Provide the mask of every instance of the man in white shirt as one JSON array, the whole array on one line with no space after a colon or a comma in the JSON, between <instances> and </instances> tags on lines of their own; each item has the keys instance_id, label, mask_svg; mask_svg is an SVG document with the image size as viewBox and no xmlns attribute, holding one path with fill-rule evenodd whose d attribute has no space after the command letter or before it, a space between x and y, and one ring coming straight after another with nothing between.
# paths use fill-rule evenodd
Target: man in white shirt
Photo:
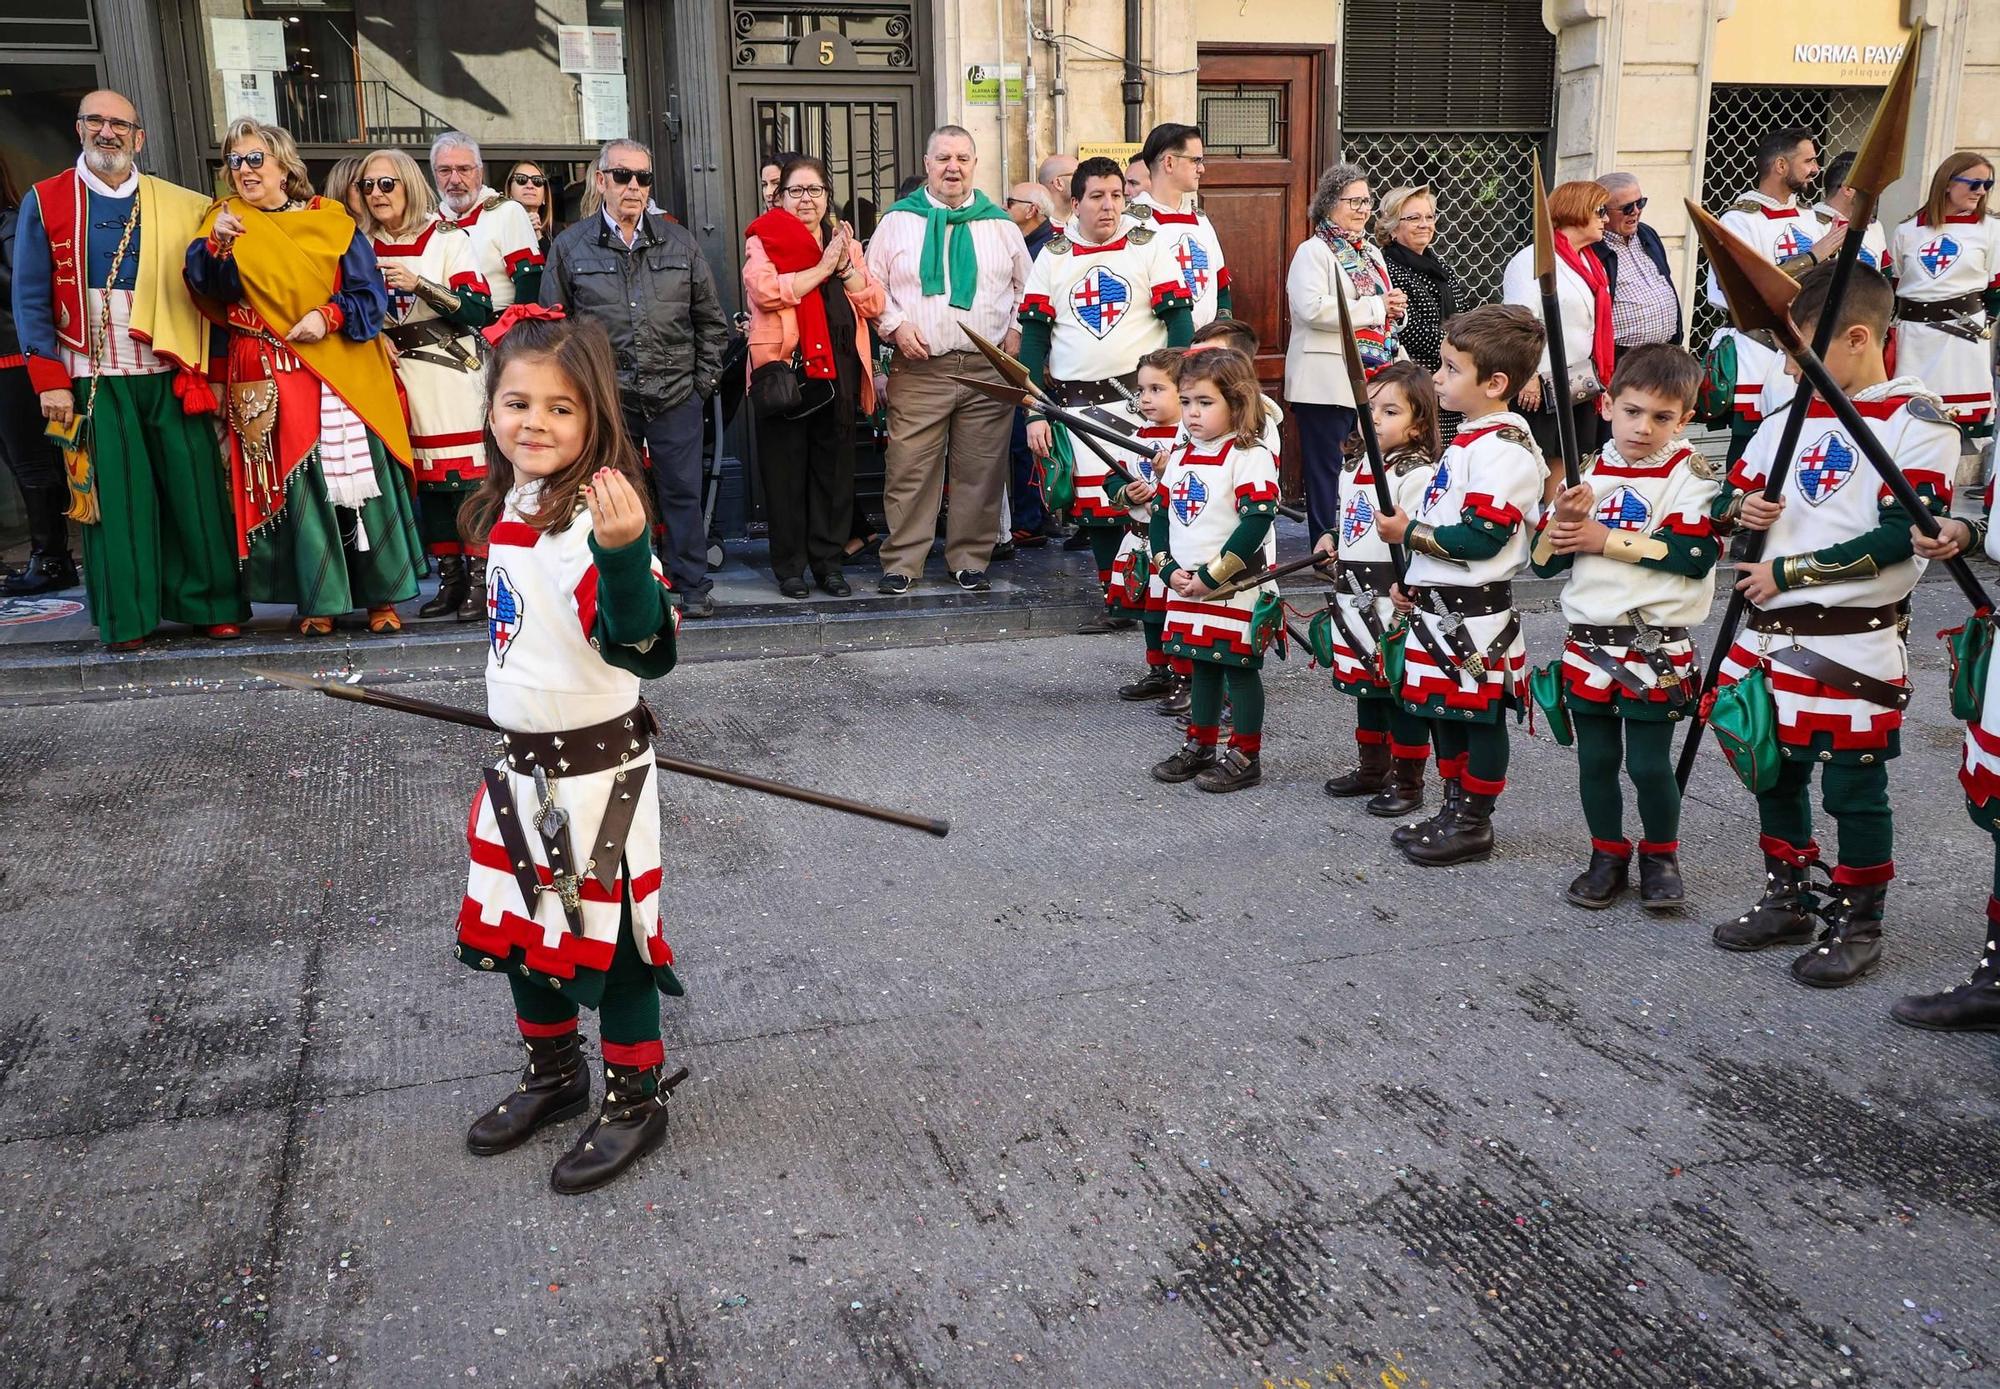
<instances>
[{"instance_id":1,"label":"man in white shirt","mask_svg":"<svg viewBox=\"0 0 2000 1389\"><path fill-rule=\"evenodd\" d=\"M935 533L937 513L947 476L952 488L946 535L946 566L962 589L982 592L989 587L985 573L1000 526L1013 408L953 383L952 375L999 376L960 329L961 320L981 336L1012 351L1019 342L1013 318L1031 265L1021 232L1007 213L972 184L978 161L974 138L962 128L948 125L931 132L925 147L925 185L890 207L868 243L868 266L885 287L887 302L877 326L896 348L888 377L888 447L885 462L884 507L889 536L880 549L883 593L902 594L919 578Z\"/></svg>"},{"instance_id":2,"label":"man in white shirt","mask_svg":"<svg viewBox=\"0 0 2000 1389\"><path fill-rule=\"evenodd\" d=\"M534 303L538 296L545 252L526 208L485 185L483 159L478 144L463 132L453 130L438 136L431 146L430 161L437 188L440 218L467 230L477 252L480 271L491 291L496 313L517 302Z\"/></svg>"},{"instance_id":3,"label":"man in white shirt","mask_svg":"<svg viewBox=\"0 0 2000 1389\"><path fill-rule=\"evenodd\" d=\"M1229 274L1218 237L1200 205L1199 188L1205 169L1204 145L1198 126L1164 122L1150 132L1140 156L1127 171L1127 215L1133 222L1150 225L1169 246L1192 305L1192 324L1197 330L1218 317L1232 317ZM1150 173L1146 188L1135 196L1131 190L1133 170Z\"/></svg>"}]
</instances>

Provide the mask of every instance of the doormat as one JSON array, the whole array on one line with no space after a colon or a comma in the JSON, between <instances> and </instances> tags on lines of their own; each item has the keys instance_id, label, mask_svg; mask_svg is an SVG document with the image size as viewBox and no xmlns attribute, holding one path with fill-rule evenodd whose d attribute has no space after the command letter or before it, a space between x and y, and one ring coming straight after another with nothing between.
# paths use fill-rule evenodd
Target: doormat
<instances>
[{"instance_id":1,"label":"doormat","mask_svg":"<svg viewBox=\"0 0 2000 1389\"><path fill-rule=\"evenodd\" d=\"M83 611L84 603L58 598L14 597L0 599L0 626L10 626L61 619Z\"/></svg>"}]
</instances>

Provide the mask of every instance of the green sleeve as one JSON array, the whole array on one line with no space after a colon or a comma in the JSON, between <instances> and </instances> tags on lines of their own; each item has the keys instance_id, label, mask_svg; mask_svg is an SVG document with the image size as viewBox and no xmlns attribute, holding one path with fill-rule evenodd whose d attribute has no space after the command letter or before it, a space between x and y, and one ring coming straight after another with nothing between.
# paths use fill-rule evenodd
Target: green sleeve
<instances>
[{"instance_id":1,"label":"green sleeve","mask_svg":"<svg viewBox=\"0 0 2000 1389\"><path fill-rule=\"evenodd\" d=\"M1668 555L1661 557L1647 557L1639 560L1636 567L1656 569L1695 579L1703 578L1711 572L1719 553L1719 542L1711 535L1684 534L1671 531L1659 531L1650 537L1667 545Z\"/></svg>"},{"instance_id":2,"label":"green sleeve","mask_svg":"<svg viewBox=\"0 0 2000 1389\"><path fill-rule=\"evenodd\" d=\"M1275 502L1255 502L1242 505L1239 522L1222 547L1222 553L1235 555L1245 564L1247 573L1263 569L1261 549L1274 523L1276 512ZM1208 566L1204 565L1199 572L1202 580L1212 587L1220 586L1210 575Z\"/></svg>"},{"instance_id":3,"label":"green sleeve","mask_svg":"<svg viewBox=\"0 0 2000 1389\"><path fill-rule=\"evenodd\" d=\"M1191 344L1193 336L1192 306L1185 298L1176 296L1161 307L1157 314L1168 327L1168 347L1184 348Z\"/></svg>"},{"instance_id":4,"label":"green sleeve","mask_svg":"<svg viewBox=\"0 0 2000 1389\"><path fill-rule=\"evenodd\" d=\"M1019 319L1021 336L1019 346L1018 359L1029 371L1034 381L1046 389L1047 383L1047 364L1051 346L1052 326L1043 316L1023 313Z\"/></svg>"},{"instance_id":5,"label":"green sleeve","mask_svg":"<svg viewBox=\"0 0 2000 1389\"><path fill-rule=\"evenodd\" d=\"M668 591L652 569L648 537L642 536L623 546L607 551L592 536L590 546L598 575L597 610L590 636L605 662L647 679L662 677L674 667L677 657L674 616Z\"/></svg>"},{"instance_id":6,"label":"green sleeve","mask_svg":"<svg viewBox=\"0 0 2000 1389\"><path fill-rule=\"evenodd\" d=\"M1435 528L1433 536L1439 546L1452 558L1475 561L1493 558L1504 548L1519 524L1506 525L1478 516L1471 516L1451 525Z\"/></svg>"},{"instance_id":7,"label":"green sleeve","mask_svg":"<svg viewBox=\"0 0 2000 1389\"><path fill-rule=\"evenodd\" d=\"M1551 553L1546 562L1537 561L1531 548L1530 559L1530 569L1536 576L1545 578L1554 577L1568 572L1572 569L1575 556L1567 554L1557 554Z\"/></svg>"},{"instance_id":8,"label":"green sleeve","mask_svg":"<svg viewBox=\"0 0 2000 1389\"><path fill-rule=\"evenodd\" d=\"M1910 536L1911 522L1899 503L1892 498L1882 503L1877 526L1852 539L1811 552L1807 558L1817 566L1832 569L1872 558L1878 570L1911 558L1915 550ZM1791 587L1786 581L1786 556L1771 561L1773 582L1781 592ZM1929 487L1920 487L1920 492L1933 515L1942 515L1940 500Z\"/></svg>"},{"instance_id":9,"label":"green sleeve","mask_svg":"<svg viewBox=\"0 0 2000 1389\"><path fill-rule=\"evenodd\" d=\"M512 272L510 277L515 289L515 303L530 304L539 302L544 266L539 262L531 262L524 259Z\"/></svg>"},{"instance_id":10,"label":"green sleeve","mask_svg":"<svg viewBox=\"0 0 2000 1389\"><path fill-rule=\"evenodd\" d=\"M1983 292L1981 297L1983 306L1990 320L2000 314L2000 288L1992 288Z\"/></svg>"},{"instance_id":11,"label":"green sleeve","mask_svg":"<svg viewBox=\"0 0 2000 1389\"><path fill-rule=\"evenodd\" d=\"M462 327L477 329L493 323L496 315L489 292L467 289L454 290L458 298L458 308L442 317Z\"/></svg>"},{"instance_id":12,"label":"green sleeve","mask_svg":"<svg viewBox=\"0 0 2000 1389\"><path fill-rule=\"evenodd\" d=\"M1170 546L1170 524L1166 504L1157 501L1150 516L1148 531L1149 549L1154 556L1162 557L1160 573L1163 579L1177 567L1172 560Z\"/></svg>"},{"instance_id":13,"label":"green sleeve","mask_svg":"<svg viewBox=\"0 0 2000 1389\"><path fill-rule=\"evenodd\" d=\"M1230 287L1224 284L1217 289L1217 316L1225 318L1234 317L1233 310L1233 302Z\"/></svg>"}]
</instances>

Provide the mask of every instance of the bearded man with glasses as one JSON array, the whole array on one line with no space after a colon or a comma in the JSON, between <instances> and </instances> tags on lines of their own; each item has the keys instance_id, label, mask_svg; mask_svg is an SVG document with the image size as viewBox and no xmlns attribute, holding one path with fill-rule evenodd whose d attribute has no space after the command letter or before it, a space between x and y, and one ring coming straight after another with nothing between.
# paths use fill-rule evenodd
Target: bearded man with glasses
<instances>
[{"instance_id":1,"label":"bearded man with glasses","mask_svg":"<svg viewBox=\"0 0 2000 1389\"><path fill-rule=\"evenodd\" d=\"M1648 202L1637 177L1629 172L1610 172L1595 180L1608 192L1604 238L1586 248L1604 266L1610 285L1614 347L1618 357L1637 346L1658 343L1680 344L1684 335L1680 304L1661 237L1642 218Z\"/></svg>"},{"instance_id":2,"label":"bearded man with glasses","mask_svg":"<svg viewBox=\"0 0 2000 1389\"><path fill-rule=\"evenodd\" d=\"M627 432L648 458L659 519L667 532L660 554L689 618L714 615L707 565L707 528L701 504L701 460L706 402L716 390L730 330L710 270L691 232L650 207L655 167L649 147L634 140L614 140L600 150L593 176L601 201L601 214L580 220L559 234L550 245L540 290L540 302L604 324L613 346Z\"/></svg>"},{"instance_id":3,"label":"bearded man with glasses","mask_svg":"<svg viewBox=\"0 0 2000 1389\"><path fill-rule=\"evenodd\" d=\"M527 208L486 185L483 159L479 146L469 135L453 130L438 136L431 145L430 164L437 189L440 220L469 232L477 255L477 269L490 290L496 315L516 302L536 303L544 268L542 239Z\"/></svg>"},{"instance_id":4,"label":"bearded man with glasses","mask_svg":"<svg viewBox=\"0 0 2000 1389\"><path fill-rule=\"evenodd\" d=\"M92 619L106 645L116 650L139 647L163 620L191 624L214 639L234 638L250 612L240 590L230 499L210 422L219 405L207 379L210 336L182 278L182 258L207 209L209 198L136 170L146 134L129 99L102 89L83 97L75 126L83 149L76 166L34 186L20 208L12 283L13 310L30 383L45 419L71 437L64 450L68 478L34 488L27 505L40 522L34 540L39 555L67 562L63 510L82 524L84 569Z\"/></svg>"}]
</instances>

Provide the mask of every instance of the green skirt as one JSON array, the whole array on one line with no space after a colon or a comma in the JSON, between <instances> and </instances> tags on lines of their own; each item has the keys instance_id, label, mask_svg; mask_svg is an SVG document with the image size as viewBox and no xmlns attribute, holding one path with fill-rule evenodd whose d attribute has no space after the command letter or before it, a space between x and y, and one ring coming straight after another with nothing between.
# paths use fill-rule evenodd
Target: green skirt
<instances>
[{"instance_id":1,"label":"green skirt","mask_svg":"<svg viewBox=\"0 0 2000 1389\"><path fill-rule=\"evenodd\" d=\"M254 602L294 605L301 616L334 617L358 608L380 607L413 599L427 570L406 471L388 457L379 440L370 434L369 448L380 495L356 510L336 507L329 498L317 454L299 465L289 482L284 505L269 524L252 537L243 575L244 592Z\"/></svg>"}]
</instances>

